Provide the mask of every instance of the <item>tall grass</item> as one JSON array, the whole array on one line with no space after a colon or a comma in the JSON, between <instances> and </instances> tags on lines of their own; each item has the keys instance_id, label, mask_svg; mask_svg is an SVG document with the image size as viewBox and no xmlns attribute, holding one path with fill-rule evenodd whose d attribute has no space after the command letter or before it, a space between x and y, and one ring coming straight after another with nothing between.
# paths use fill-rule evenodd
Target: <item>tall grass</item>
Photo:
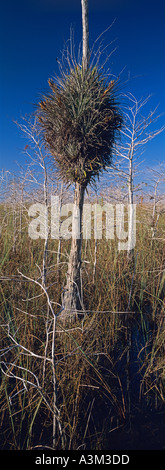
<instances>
[{"instance_id":1,"label":"tall grass","mask_svg":"<svg viewBox=\"0 0 165 470\"><path fill-rule=\"evenodd\" d=\"M83 241L82 260L82 274L83 296L85 313L73 325L69 319L63 326L58 315L56 321L55 337L53 342L53 320L46 296L40 287L33 280L41 281L42 260L44 245L44 240L29 240L26 227L17 234L14 253L13 246L12 215L8 217L8 222L1 234L0 317L0 343L2 368L1 372L0 403L1 449L30 449L37 446L72 449L84 448L89 449L110 449L116 432L124 431L128 421L132 420L136 413L140 415L144 409L153 409L164 413L165 389L165 361L164 357L165 319L164 274L165 248L161 240L151 238L149 222L146 217L146 207L138 207L137 241L135 249L136 263L128 259L125 252L118 252L115 241L98 240L97 249L96 272L93 280L93 267L95 252L95 240ZM47 285L48 295L55 313L59 311L66 270L66 264L69 241L62 241L61 264L57 266L57 241L49 240L48 250ZM165 220L163 214L159 221L159 229L163 234ZM52 345L54 343L54 363L55 383L53 382ZM28 280L19 274L18 270L30 279ZM54 411L56 406L58 411L56 417Z\"/></svg>"}]
</instances>

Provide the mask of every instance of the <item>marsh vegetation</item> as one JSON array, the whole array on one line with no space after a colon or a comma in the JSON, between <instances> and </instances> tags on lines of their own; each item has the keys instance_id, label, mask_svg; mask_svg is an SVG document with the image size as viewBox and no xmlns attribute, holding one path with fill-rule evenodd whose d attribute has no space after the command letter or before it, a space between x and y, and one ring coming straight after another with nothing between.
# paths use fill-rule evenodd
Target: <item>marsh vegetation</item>
<instances>
[{"instance_id":1,"label":"marsh vegetation","mask_svg":"<svg viewBox=\"0 0 165 470\"><path fill-rule=\"evenodd\" d=\"M83 294L83 308L77 320L69 315L64 324L60 317L61 295L67 270L68 252L71 241L62 240L60 246L60 261L57 257L59 241L48 239L47 252L46 276L44 284L42 275L45 240L31 240L28 234L28 219L26 203L22 209L20 227L20 206L4 203L1 206L1 239L0 318L1 334L0 338L1 370L0 403L1 409L1 449L30 449L40 446L44 448L87 449L152 448L163 448L165 384L165 364L164 343L165 327L164 278L165 247L162 241L165 228L165 220L163 212L157 224L157 236L152 237L151 223L152 207L145 203L137 205L137 238L134 259L129 259L126 252L118 252L115 240L97 239L97 250L94 238L82 242L81 286Z\"/></svg>"}]
</instances>

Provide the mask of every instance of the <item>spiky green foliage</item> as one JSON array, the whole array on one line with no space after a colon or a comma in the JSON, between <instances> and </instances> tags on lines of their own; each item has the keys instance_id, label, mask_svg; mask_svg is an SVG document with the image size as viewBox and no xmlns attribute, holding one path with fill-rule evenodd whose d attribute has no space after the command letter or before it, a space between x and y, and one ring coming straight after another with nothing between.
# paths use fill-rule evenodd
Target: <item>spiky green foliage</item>
<instances>
[{"instance_id":1,"label":"spiky green foliage","mask_svg":"<svg viewBox=\"0 0 165 470\"><path fill-rule=\"evenodd\" d=\"M44 96L38 107L38 114L39 122L42 128L44 139L49 149L55 160L63 179L72 183L76 181L86 185L97 176L105 167L111 163L113 145L116 137L116 132L120 129L122 120L117 104L115 93L115 81L113 80L108 83L103 74L99 72L97 67L89 68L84 71L82 66L74 65L67 74L63 74L61 78L57 81L49 80L50 92L47 96Z\"/></svg>"}]
</instances>

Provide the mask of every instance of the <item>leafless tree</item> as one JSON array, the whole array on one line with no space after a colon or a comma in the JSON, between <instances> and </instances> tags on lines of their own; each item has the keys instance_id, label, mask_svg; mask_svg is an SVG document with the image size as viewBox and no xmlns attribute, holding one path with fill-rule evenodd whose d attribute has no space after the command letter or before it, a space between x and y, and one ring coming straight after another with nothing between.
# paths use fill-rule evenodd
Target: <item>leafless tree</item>
<instances>
[{"instance_id":1,"label":"leafless tree","mask_svg":"<svg viewBox=\"0 0 165 470\"><path fill-rule=\"evenodd\" d=\"M23 119L23 123L17 123L17 124L21 131L25 136L27 141L29 142L25 147L25 152L29 160L28 169L26 173L26 183L30 182L35 184L35 187L39 185L42 191L43 195L42 201L46 209L46 213L48 213L49 204L48 197L48 187L49 183L48 178L48 165L47 161L48 157L44 150L44 149L40 133L38 130L36 123L36 118L27 120ZM48 251L48 241L49 233L48 224L45 219L45 226L47 226L47 230L45 230L45 237L43 254L42 275L42 281L44 287L46 284L47 261ZM36 168L41 170L42 175L42 179L38 178L37 181L37 176L33 168L36 170Z\"/></svg>"},{"instance_id":2,"label":"leafless tree","mask_svg":"<svg viewBox=\"0 0 165 470\"><path fill-rule=\"evenodd\" d=\"M149 103L150 95L145 99L138 100L131 94L124 97L129 103L125 105L124 114L123 112L124 117L123 126L121 130L121 141L117 143L115 150L116 163L114 165L114 170L112 174L118 176L126 183L128 190L128 203L133 206L134 200L134 194L139 188L139 184L135 185L135 179L139 170L139 158L144 152L146 144L152 140L165 130L165 126L152 130L153 126L158 120L160 116L157 113L157 108L149 112L145 117L143 114L143 109ZM133 210L130 219L130 234L133 230ZM132 249L128 250L128 256L134 253Z\"/></svg>"},{"instance_id":3,"label":"leafless tree","mask_svg":"<svg viewBox=\"0 0 165 470\"><path fill-rule=\"evenodd\" d=\"M25 282L31 283L40 288L41 292L40 296L45 296L46 301L49 313L49 318L45 324L45 329L46 343L45 350L43 355L37 353L28 348L24 342L20 342L19 337L19 326L15 332L14 330L14 326L11 318L6 324L0 325L7 338L7 345L0 349L0 360L2 373L11 379L15 379L20 385L16 394L10 398L11 404L16 395L24 391L28 392L30 388L35 389L52 415L52 447L54 448L56 444L56 439L58 435L57 430L57 425L61 442L61 448L65 449L65 434L62 428L60 417L60 412L57 406L56 379L55 345L56 327L57 314L55 314L53 304L56 303L51 301L47 289L43 284L42 279L40 283L37 279L31 278L18 271L19 278L12 279L12 282L21 281L22 278ZM43 374L42 383L32 368L28 368L24 365L20 366L19 363L18 358L20 354L25 357L28 356L37 360L40 365L39 369L43 370ZM46 393L44 380L45 376L45 367L48 363L51 365L52 373L53 399L50 400ZM37 315L22 310L18 308L18 311L25 316L31 316L37 319ZM15 354L11 361L10 352L10 351L15 349ZM51 349L51 358L48 352L48 342L49 344L49 352ZM34 299L30 298L29 301Z\"/></svg>"},{"instance_id":4,"label":"leafless tree","mask_svg":"<svg viewBox=\"0 0 165 470\"><path fill-rule=\"evenodd\" d=\"M150 175L150 180L149 184L151 188L149 193L150 201L151 203L152 201L151 225L152 239L154 239L156 235L157 229L158 224L160 216L165 212L165 179L165 169L164 162L162 162L155 168L149 168L148 171Z\"/></svg>"}]
</instances>

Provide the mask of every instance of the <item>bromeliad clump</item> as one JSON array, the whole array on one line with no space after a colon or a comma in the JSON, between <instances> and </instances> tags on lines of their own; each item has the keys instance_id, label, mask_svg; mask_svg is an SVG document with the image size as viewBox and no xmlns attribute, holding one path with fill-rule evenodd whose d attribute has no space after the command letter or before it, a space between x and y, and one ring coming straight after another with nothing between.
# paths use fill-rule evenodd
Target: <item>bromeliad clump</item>
<instances>
[{"instance_id":1,"label":"bromeliad clump","mask_svg":"<svg viewBox=\"0 0 165 470\"><path fill-rule=\"evenodd\" d=\"M49 80L50 92L39 104L39 119L43 132L45 140L60 172L63 179L71 183L78 182L86 187L88 183L95 179L104 168L111 163L111 158L113 145L116 133L120 129L121 123L121 117L117 105L115 97L115 81L113 80L108 83L97 69L97 67L84 69L80 65L76 65L71 70L55 83L53 80Z\"/></svg>"}]
</instances>

